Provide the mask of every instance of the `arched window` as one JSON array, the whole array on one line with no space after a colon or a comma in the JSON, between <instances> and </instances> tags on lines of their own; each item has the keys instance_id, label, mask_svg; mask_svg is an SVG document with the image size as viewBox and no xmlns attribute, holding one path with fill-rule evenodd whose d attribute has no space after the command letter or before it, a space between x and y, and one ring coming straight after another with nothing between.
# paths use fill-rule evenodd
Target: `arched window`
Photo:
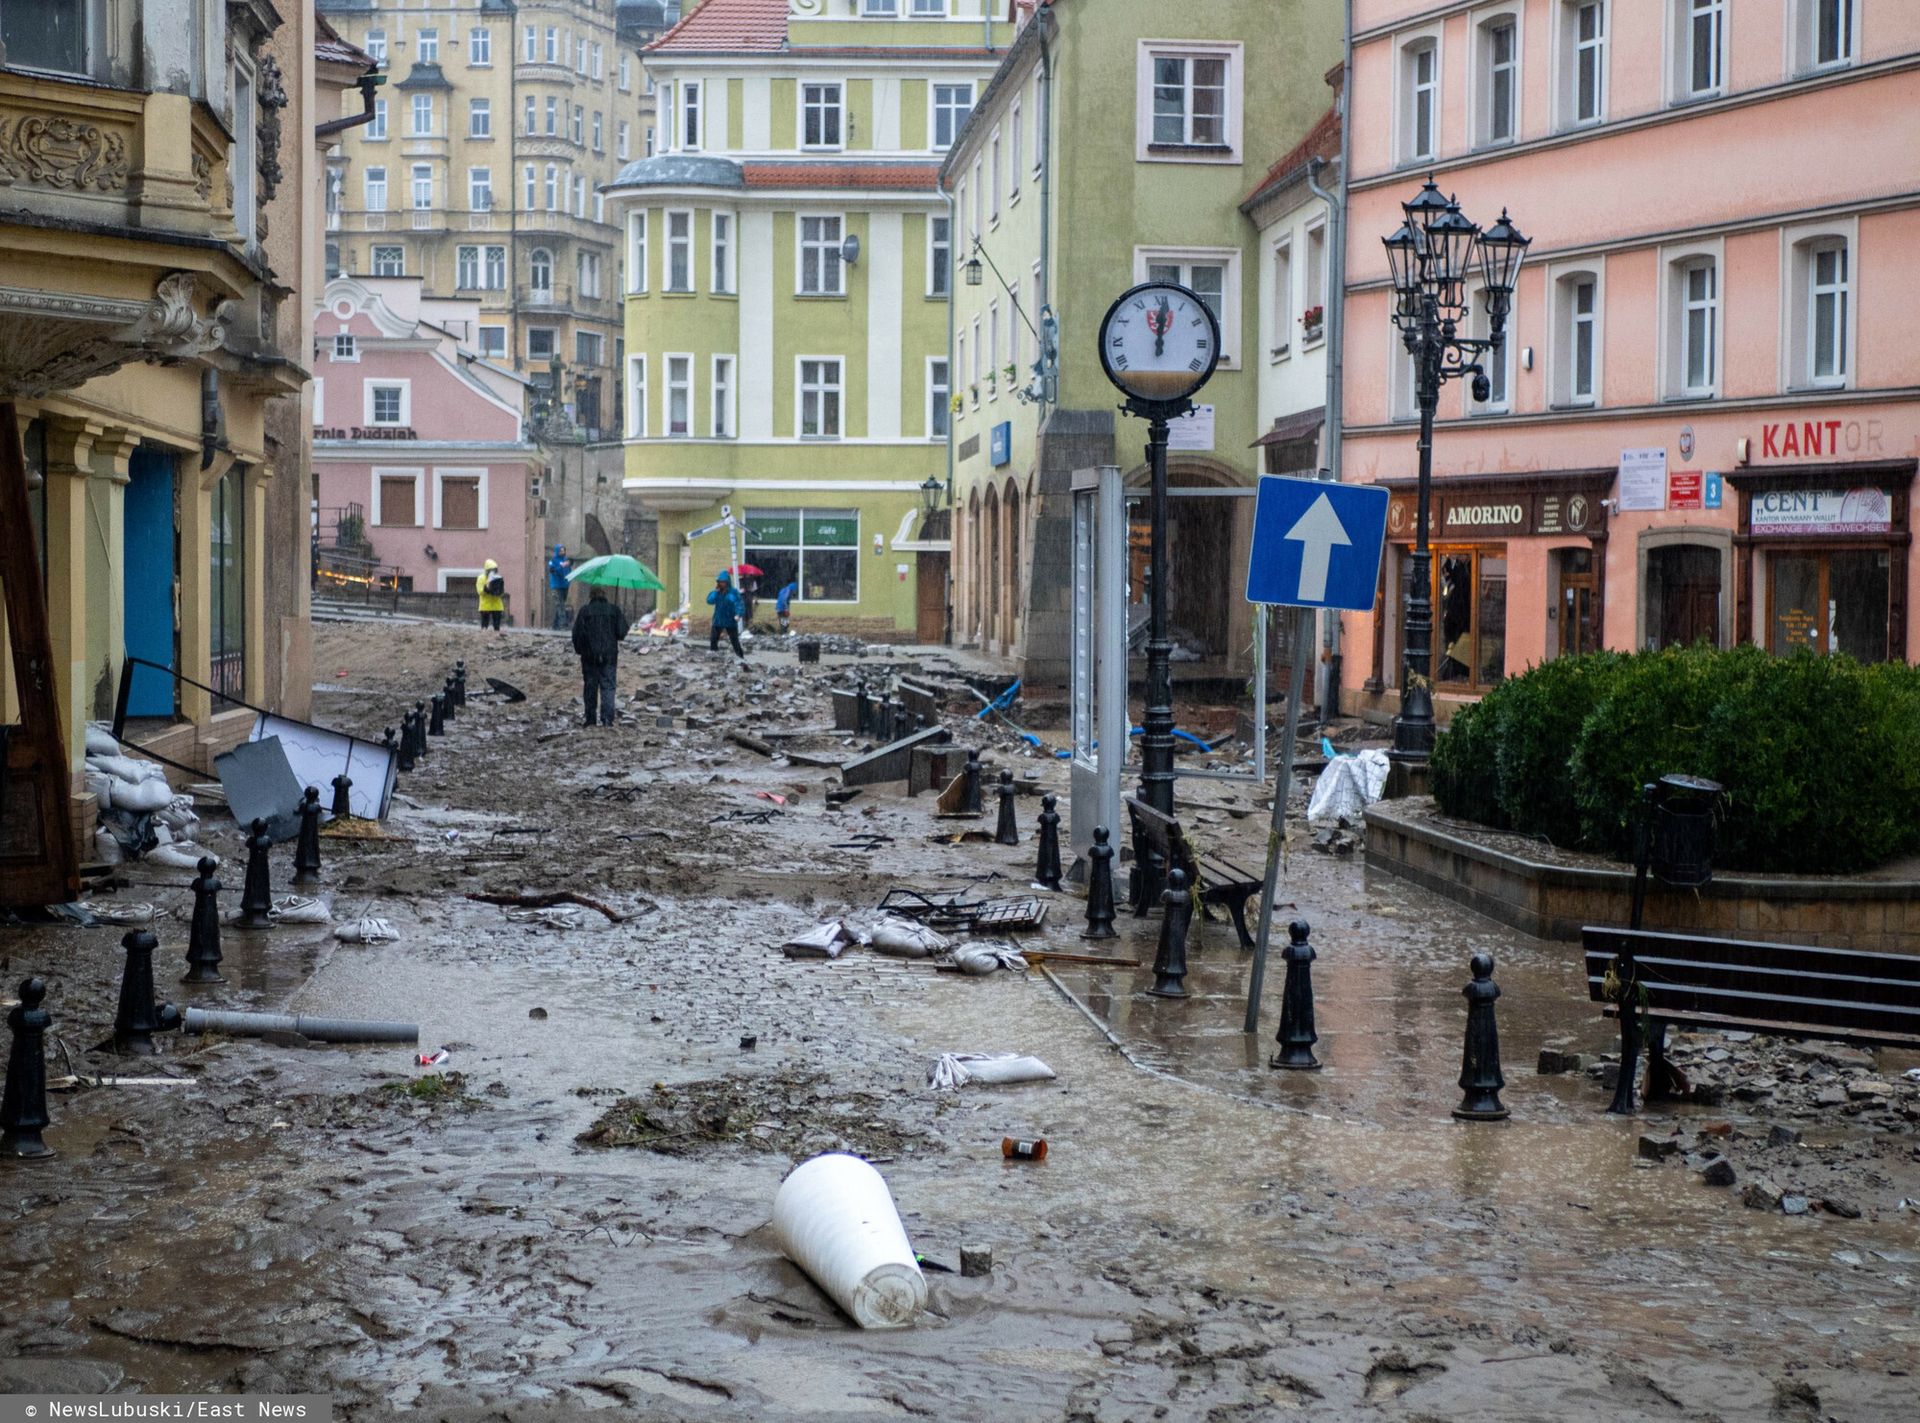
<instances>
[{"instance_id":1,"label":"arched window","mask_svg":"<svg viewBox=\"0 0 1920 1423\"><path fill-rule=\"evenodd\" d=\"M537 248L531 253L529 266L531 287L537 298L543 295L550 297L553 286L553 256L547 249Z\"/></svg>"}]
</instances>

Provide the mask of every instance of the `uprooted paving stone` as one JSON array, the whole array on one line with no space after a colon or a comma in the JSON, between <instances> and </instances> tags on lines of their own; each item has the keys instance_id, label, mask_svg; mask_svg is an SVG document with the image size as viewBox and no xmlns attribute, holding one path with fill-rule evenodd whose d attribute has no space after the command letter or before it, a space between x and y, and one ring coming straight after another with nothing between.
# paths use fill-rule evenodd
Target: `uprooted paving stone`
<instances>
[{"instance_id":1,"label":"uprooted paving stone","mask_svg":"<svg viewBox=\"0 0 1920 1423\"><path fill-rule=\"evenodd\" d=\"M689 1156L729 1146L782 1153L797 1158L841 1150L875 1161L918 1151L944 1149L934 1138L881 1117L888 1104L876 1095L828 1087L824 1077L784 1076L771 1078L732 1077L672 1086L657 1083L646 1095L619 1098L577 1140L583 1144L611 1148L638 1148L665 1155Z\"/></svg>"}]
</instances>

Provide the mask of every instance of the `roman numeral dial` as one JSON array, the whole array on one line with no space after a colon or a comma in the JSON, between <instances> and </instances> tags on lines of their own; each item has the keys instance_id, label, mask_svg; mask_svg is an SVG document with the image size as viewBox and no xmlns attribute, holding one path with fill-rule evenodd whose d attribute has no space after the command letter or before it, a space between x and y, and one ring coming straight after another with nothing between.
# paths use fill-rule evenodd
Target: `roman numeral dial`
<instances>
[{"instance_id":1,"label":"roman numeral dial","mask_svg":"<svg viewBox=\"0 0 1920 1423\"><path fill-rule=\"evenodd\" d=\"M1210 379L1219 358L1219 327L1214 313L1195 291L1171 283L1157 282L1135 287L1115 301L1100 325L1099 347L1103 368L1111 381L1126 394L1147 403L1182 403Z\"/></svg>"}]
</instances>

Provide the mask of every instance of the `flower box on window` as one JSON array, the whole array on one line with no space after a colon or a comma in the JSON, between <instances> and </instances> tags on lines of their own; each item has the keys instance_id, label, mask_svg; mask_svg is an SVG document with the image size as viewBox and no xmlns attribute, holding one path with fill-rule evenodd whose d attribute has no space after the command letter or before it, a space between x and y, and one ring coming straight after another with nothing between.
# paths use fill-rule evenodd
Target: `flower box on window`
<instances>
[{"instance_id":1,"label":"flower box on window","mask_svg":"<svg viewBox=\"0 0 1920 1423\"><path fill-rule=\"evenodd\" d=\"M1301 316L1301 322L1303 329L1303 340L1318 340L1324 333L1324 307L1318 305L1307 309Z\"/></svg>"}]
</instances>

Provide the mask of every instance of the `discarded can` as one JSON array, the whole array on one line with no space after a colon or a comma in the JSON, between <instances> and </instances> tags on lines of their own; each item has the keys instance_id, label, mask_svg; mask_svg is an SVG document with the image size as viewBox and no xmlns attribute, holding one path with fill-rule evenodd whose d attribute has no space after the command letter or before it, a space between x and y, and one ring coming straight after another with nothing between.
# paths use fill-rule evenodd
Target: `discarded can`
<instances>
[{"instance_id":1,"label":"discarded can","mask_svg":"<svg viewBox=\"0 0 1920 1423\"><path fill-rule=\"evenodd\" d=\"M450 1060L451 1053L445 1046L430 1053L424 1053L416 1055L416 1065L423 1067L438 1066Z\"/></svg>"},{"instance_id":2,"label":"discarded can","mask_svg":"<svg viewBox=\"0 0 1920 1423\"><path fill-rule=\"evenodd\" d=\"M1002 1142L1003 1158L1010 1160L1039 1162L1045 1160L1048 1152L1048 1144L1045 1139L1036 1139L1026 1140L1007 1137Z\"/></svg>"}]
</instances>

